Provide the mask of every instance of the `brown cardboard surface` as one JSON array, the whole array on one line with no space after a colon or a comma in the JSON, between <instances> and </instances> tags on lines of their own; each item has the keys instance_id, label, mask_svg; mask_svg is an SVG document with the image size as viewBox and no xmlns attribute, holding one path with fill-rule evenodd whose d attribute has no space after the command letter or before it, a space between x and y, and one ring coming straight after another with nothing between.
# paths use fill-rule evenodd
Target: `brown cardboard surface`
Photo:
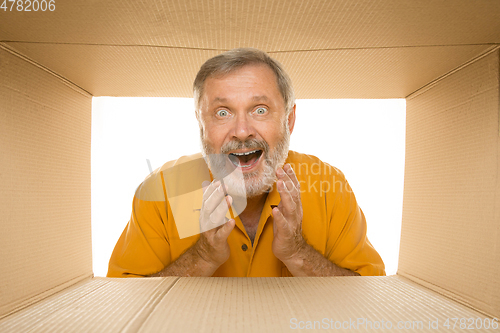
<instances>
[{"instance_id":1,"label":"brown cardboard surface","mask_svg":"<svg viewBox=\"0 0 500 333\"><path fill-rule=\"evenodd\" d=\"M500 43L500 2L496 0L473 2L466 0L443 1L421 0L416 1L382 0L240 1L114 1L57 1L55 12L0 12L0 177L2 181L0 237L0 316L17 311L0 322L1 331L135 331L182 330L186 331L287 330L293 315L299 320L346 319L358 317L376 320L429 320L451 318L485 317L472 310L426 288L423 285L494 316L500 316L500 300L498 284L500 251L499 59L498 50L430 85L426 84ZM123 96L191 96L192 79L202 61L224 50L247 45L263 49L282 61L291 75L299 98L374 98L405 97L421 87L426 88L408 97L406 178L399 274L421 284L415 284L397 276L384 278L276 279L153 279L131 280L88 279L91 273L90 208L90 122L91 94ZM39 300L81 280L85 281L38 303ZM5 44L20 52L24 57L8 49Z\"/></svg>"},{"instance_id":2,"label":"brown cardboard surface","mask_svg":"<svg viewBox=\"0 0 500 333\"><path fill-rule=\"evenodd\" d=\"M214 2L200 0L144 1L139 2L130 0L80 1L56 2L54 12L7 12L1 11L2 18L0 39L4 41L20 41L37 43L97 45L139 45L222 50L249 45L269 51L276 51L392 47L434 45L456 45L500 43L500 21L500 4L495 0L485 0L477 3L466 0L441 1L423 0L404 2L397 0L366 0L348 1L310 0L306 2L294 0L257 0L250 3L243 0L229 0Z\"/></svg>"},{"instance_id":3,"label":"brown cardboard surface","mask_svg":"<svg viewBox=\"0 0 500 333\"><path fill-rule=\"evenodd\" d=\"M141 328L140 332L163 331L173 330L186 332L213 331L237 332L274 331L289 331L292 317L302 321L321 321L326 318L341 322L365 318L370 321L391 321L394 326L400 321L413 321L421 320L426 323L437 318L442 322L449 317L484 317L476 312L452 302L448 299L397 276L389 277L307 278L251 278L247 279L229 278L208 279L204 278L196 278L180 279L165 299L160 302L155 310ZM373 328L357 327L355 331L372 332ZM186 303L192 305L188 308L175 306Z\"/></svg>"},{"instance_id":4,"label":"brown cardboard surface","mask_svg":"<svg viewBox=\"0 0 500 333\"><path fill-rule=\"evenodd\" d=\"M488 317L401 277L384 277L281 278L154 278L120 279L98 278L88 280L10 316L0 321L0 331L5 332L163 332L275 332L289 331L302 320L304 327L307 322L332 325L350 325L349 330L364 332L374 332L373 325L390 322L394 331L451 331L444 326L447 318L453 328L453 318L472 318L484 322ZM437 320L438 329L429 329L428 324ZM415 325L414 329L396 327L400 321L402 325ZM474 329L479 332L492 332L488 330Z\"/></svg>"},{"instance_id":5,"label":"brown cardboard surface","mask_svg":"<svg viewBox=\"0 0 500 333\"><path fill-rule=\"evenodd\" d=\"M176 280L176 276L163 279L110 279L100 278L88 279L55 295L44 300L27 309L17 312L0 322L0 331L5 332L66 332L70 331L87 332L120 332L125 329L133 327L134 321L142 322L152 308L169 290Z\"/></svg>"},{"instance_id":6,"label":"brown cardboard surface","mask_svg":"<svg viewBox=\"0 0 500 333\"><path fill-rule=\"evenodd\" d=\"M332 1L328 0L291 1L285 0L258 0L250 2L241 0L211 2L199 0L149 1L73 1L57 2L55 12L0 12L0 39L36 61L45 65L96 96L150 96L191 97L192 78L203 61L212 55L234 47L253 46L269 52L282 61L291 74L299 98L404 98L424 84L479 54L493 44L500 44L500 3L495 0L482 1L477 3L466 0L443 1L421 0L417 1L383 0Z\"/></svg>"},{"instance_id":7,"label":"brown cardboard surface","mask_svg":"<svg viewBox=\"0 0 500 333\"><path fill-rule=\"evenodd\" d=\"M285 64L292 78L298 98L318 99L363 98L404 98L432 80L488 50L491 46L485 45L414 47L364 49L360 50L342 50L307 52L287 52L272 54L276 59Z\"/></svg>"},{"instance_id":8,"label":"brown cardboard surface","mask_svg":"<svg viewBox=\"0 0 500 333\"><path fill-rule=\"evenodd\" d=\"M293 81L297 98L404 98L432 80L486 51L491 45L466 45L464 46L447 46L359 49L307 51L271 53L271 55L284 64ZM202 62L220 52L208 50L149 47L53 44L7 43L23 54L27 54L96 96L151 96L192 97L192 82Z\"/></svg>"},{"instance_id":9,"label":"brown cardboard surface","mask_svg":"<svg viewBox=\"0 0 500 333\"><path fill-rule=\"evenodd\" d=\"M1 269L0 296L0 316L58 290L74 282L92 276L90 217L90 125L91 97L76 88L72 88L52 74L0 48L0 178L2 185L0 196L0 210L2 214L0 226L0 265Z\"/></svg>"},{"instance_id":10,"label":"brown cardboard surface","mask_svg":"<svg viewBox=\"0 0 500 333\"><path fill-rule=\"evenodd\" d=\"M186 97L192 97L192 84L198 70L205 60L220 53L216 51L204 50L188 50L152 47L117 46L50 44L7 43L23 54L28 54L39 62L47 66L64 77L70 78L72 82L85 89L95 96L99 96Z\"/></svg>"},{"instance_id":11,"label":"brown cardboard surface","mask_svg":"<svg viewBox=\"0 0 500 333\"><path fill-rule=\"evenodd\" d=\"M500 290L499 286L500 238L500 199L499 72L499 50L467 66L429 87L425 91L407 99L407 136L403 220L398 274L408 277L495 316L500 317Z\"/></svg>"}]
</instances>

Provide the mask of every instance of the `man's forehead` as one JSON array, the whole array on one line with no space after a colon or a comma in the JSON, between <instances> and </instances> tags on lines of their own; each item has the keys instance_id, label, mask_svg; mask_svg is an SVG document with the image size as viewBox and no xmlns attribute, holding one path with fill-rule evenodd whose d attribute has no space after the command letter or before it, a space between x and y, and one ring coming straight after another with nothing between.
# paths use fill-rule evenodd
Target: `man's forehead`
<instances>
[{"instance_id":1,"label":"man's forehead","mask_svg":"<svg viewBox=\"0 0 500 333\"><path fill-rule=\"evenodd\" d=\"M220 73L208 76L205 81L200 101L207 106L217 105L231 102L235 98L241 99L242 97L247 101L268 103L272 101L276 98L276 93L282 97L279 88L276 74L269 65L261 63L251 63L222 74ZM227 85L227 79L231 80L242 78L242 83L231 84ZM216 82L219 80L226 81L226 86L222 89ZM248 78L250 90L246 90L245 78ZM217 89L213 86L214 82Z\"/></svg>"}]
</instances>

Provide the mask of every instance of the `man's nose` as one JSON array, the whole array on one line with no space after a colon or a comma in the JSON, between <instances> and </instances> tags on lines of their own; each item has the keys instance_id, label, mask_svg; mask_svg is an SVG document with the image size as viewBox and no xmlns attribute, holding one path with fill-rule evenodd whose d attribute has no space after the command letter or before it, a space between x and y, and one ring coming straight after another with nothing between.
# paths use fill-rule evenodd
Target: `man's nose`
<instances>
[{"instance_id":1,"label":"man's nose","mask_svg":"<svg viewBox=\"0 0 500 333\"><path fill-rule=\"evenodd\" d=\"M240 114L235 117L235 119L232 136L239 139L240 141L244 142L248 139L253 138L255 138L256 133L254 128L251 122L248 118L246 114Z\"/></svg>"}]
</instances>

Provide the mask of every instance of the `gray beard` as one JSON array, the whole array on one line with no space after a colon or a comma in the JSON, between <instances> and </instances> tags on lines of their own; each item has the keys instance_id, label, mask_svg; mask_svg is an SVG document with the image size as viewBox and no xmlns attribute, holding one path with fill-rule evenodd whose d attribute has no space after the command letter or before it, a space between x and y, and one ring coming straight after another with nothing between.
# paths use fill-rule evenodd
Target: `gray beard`
<instances>
[{"instance_id":1,"label":"gray beard","mask_svg":"<svg viewBox=\"0 0 500 333\"><path fill-rule=\"evenodd\" d=\"M204 139L204 135L203 130L200 125L200 133L202 153L210 170L216 179L220 179L224 178L224 182L228 187L228 193L235 196L251 198L270 191L276 180L276 170L283 165L288 155L290 139L290 133L287 121L284 121L284 125L282 128L282 138L277 144L275 148L271 151L268 144L265 140L251 139L244 142L237 140L230 141L221 147L221 152L217 153ZM243 174L229 161L228 156L229 151L239 149L262 149L261 159L263 159L263 170L259 170L249 173Z\"/></svg>"}]
</instances>

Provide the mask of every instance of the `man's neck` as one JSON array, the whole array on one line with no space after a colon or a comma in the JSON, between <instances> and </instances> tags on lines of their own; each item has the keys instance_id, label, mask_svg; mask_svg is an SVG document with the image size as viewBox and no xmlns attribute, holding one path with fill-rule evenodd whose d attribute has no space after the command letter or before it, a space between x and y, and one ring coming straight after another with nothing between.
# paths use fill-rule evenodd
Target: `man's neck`
<instances>
[{"instance_id":1,"label":"man's neck","mask_svg":"<svg viewBox=\"0 0 500 333\"><path fill-rule=\"evenodd\" d=\"M267 197L268 193L262 193L264 194L255 197L247 198L247 204L245 209L239 216L240 219L247 232L253 246L254 239L256 235L257 230L261 214Z\"/></svg>"},{"instance_id":2,"label":"man's neck","mask_svg":"<svg viewBox=\"0 0 500 333\"><path fill-rule=\"evenodd\" d=\"M243 216L250 216L258 214L259 218L265 203L268 193L266 192L256 197L247 198L247 204L245 209L242 213Z\"/></svg>"}]
</instances>

